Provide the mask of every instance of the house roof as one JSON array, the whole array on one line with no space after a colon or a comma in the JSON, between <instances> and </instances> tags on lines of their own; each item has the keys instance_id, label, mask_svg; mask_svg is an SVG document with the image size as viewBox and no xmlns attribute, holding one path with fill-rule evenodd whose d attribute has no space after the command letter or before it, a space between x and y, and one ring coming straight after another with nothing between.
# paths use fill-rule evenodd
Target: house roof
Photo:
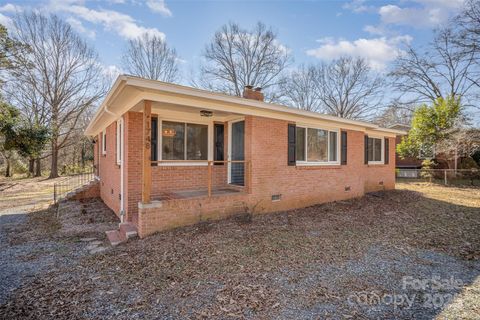
<instances>
[{"instance_id":1,"label":"house roof","mask_svg":"<svg viewBox=\"0 0 480 320\"><path fill-rule=\"evenodd\" d=\"M405 124L397 123L395 124L394 124L390 126L389 125L389 129L401 130L406 131L410 130L411 126Z\"/></svg>"},{"instance_id":2,"label":"house roof","mask_svg":"<svg viewBox=\"0 0 480 320\"><path fill-rule=\"evenodd\" d=\"M153 80L127 75L120 75L117 79L87 127L85 135L94 136L142 100L148 100L166 96L174 96L180 99L199 99L205 102L215 103L222 107L221 111L237 110L234 112L242 112L246 114L296 121L300 118L332 123L332 125L353 127L358 130L382 133L392 135L405 135L405 131L389 128L382 128L372 123L362 121L347 119L315 112L307 111L272 103L268 103L220 93L212 92L196 88Z\"/></svg>"}]
</instances>

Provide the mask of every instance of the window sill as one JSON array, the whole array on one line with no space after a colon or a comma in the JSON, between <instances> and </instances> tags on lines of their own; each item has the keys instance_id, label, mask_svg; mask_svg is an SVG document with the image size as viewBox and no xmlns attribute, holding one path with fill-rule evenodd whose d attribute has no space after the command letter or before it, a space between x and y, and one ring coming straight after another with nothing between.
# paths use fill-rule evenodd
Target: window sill
<instances>
[{"instance_id":1,"label":"window sill","mask_svg":"<svg viewBox=\"0 0 480 320\"><path fill-rule=\"evenodd\" d=\"M341 169L342 167L342 165L338 163L327 164L323 163L297 163L296 166L297 169L302 170L309 170L334 169Z\"/></svg>"},{"instance_id":2,"label":"window sill","mask_svg":"<svg viewBox=\"0 0 480 320\"><path fill-rule=\"evenodd\" d=\"M196 161L190 161L186 160L185 162L166 162L158 163L157 166L162 167L181 166L206 166L208 165L208 161L207 160L198 162Z\"/></svg>"},{"instance_id":3,"label":"window sill","mask_svg":"<svg viewBox=\"0 0 480 320\"><path fill-rule=\"evenodd\" d=\"M385 166L387 165L383 162L368 162L368 166Z\"/></svg>"},{"instance_id":4,"label":"window sill","mask_svg":"<svg viewBox=\"0 0 480 320\"><path fill-rule=\"evenodd\" d=\"M325 167L340 166L340 163L338 162L301 162L297 161L296 164L296 166L310 166L321 167Z\"/></svg>"}]
</instances>

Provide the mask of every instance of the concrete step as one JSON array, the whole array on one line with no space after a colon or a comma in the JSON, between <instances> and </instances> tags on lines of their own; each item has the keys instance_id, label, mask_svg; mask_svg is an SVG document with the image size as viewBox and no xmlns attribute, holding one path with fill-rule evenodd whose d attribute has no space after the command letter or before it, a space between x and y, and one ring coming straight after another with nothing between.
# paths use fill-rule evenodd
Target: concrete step
<instances>
[{"instance_id":1,"label":"concrete step","mask_svg":"<svg viewBox=\"0 0 480 320\"><path fill-rule=\"evenodd\" d=\"M127 239L131 239L137 237L138 233L136 226L133 223L129 222L124 222L119 224L119 230L123 237Z\"/></svg>"},{"instance_id":2,"label":"concrete step","mask_svg":"<svg viewBox=\"0 0 480 320\"><path fill-rule=\"evenodd\" d=\"M109 241L112 246L116 246L126 241L127 239L123 237L119 230L109 230L111 231L106 231L106 234Z\"/></svg>"}]
</instances>

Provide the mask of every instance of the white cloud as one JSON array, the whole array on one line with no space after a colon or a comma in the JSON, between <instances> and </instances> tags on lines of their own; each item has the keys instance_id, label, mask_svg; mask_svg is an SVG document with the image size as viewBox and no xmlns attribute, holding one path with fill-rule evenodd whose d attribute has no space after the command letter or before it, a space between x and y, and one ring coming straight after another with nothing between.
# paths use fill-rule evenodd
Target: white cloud
<instances>
[{"instance_id":1,"label":"white cloud","mask_svg":"<svg viewBox=\"0 0 480 320\"><path fill-rule=\"evenodd\" d=\"M146 3L149 8L153 11L161 14L161 15L169 17L172 16L172 13L167 7L164 0L147 0Z\"/></svg>"},{"instance_id":2,"label":"white cloud","mask_svg":"<svg viewBox=\"0 0 480 320\"><path fill-rule=\"evenodd\" d=\"M79 33L93 39L96 35L94 30L87 29L82 23L81 21L77 19L72 17L68 17L66 20L66 22L70 24L74 30L75 30Z\"/></svg>"},{"instance_id":3,"label":"white cloud","mask_svg":"<svg viewBox=\"0 0 480 320\"><path fill-rule=\"evenodd\" d=\"M434 27L446 23L451 16L461 10L464 0L416 0L416 5L406 7L402 7L390 4L382 6L378 10L382 23L388 24L412 26L417 28Z\"/></svg>"},{"instance_id":4,"label":"white cloud","mask_svg":"<svg viewBox=\"0 0 480 320\"><path fill-rule=\"evenodd\" d=\"M7 29L11 29L13 25L13 22L11 18L0 13L0 24L1 24L7 28Z\"/></svg>"},{"instance_id":5,"label":"white cloud","mask_svg":"<svg viewBox=\"0 0 480 320\"><path fill-rule=\"evenodd\" d=\"M381 26L366 25L363 29L364 31L370 33L368 34L377 35L384 35L388 32Z\"/></svg>"},{"instance_id":6,"label":"white cloud","mask_svg":"<svg viewBox=\"0 0 480 320\"><path fill-rule=\"evenodd\" d=\"M362 13L371 11L375 9L373 6L366 5L366 0L353 0L351 1L346 3L341 7L344 9L352 11L356 13Z\"/></svg>"},{"instance_id":7,"label":"white cloud","mask_svg":"<svg viewBox=\"0 0 480 320\"><path fill-rule=\"evenodd\" d=\"M19 12L21 11L21 7L10 3L8 3L0 7L0 12L14 13Z\"/></svg>"},{"instance_id":8,"label":"white cloud","mask_svg":"<svg viewBox=\"0 0 480 320\"><path fill-rule=\"evenodd\" d=\"M315 57L319 59L329 61L337 58L341 56L351 56L364 58L369 61L371 67L377 70L384 70L389 62L391 62L404 52L401 48L402 44L410 43L412 41L412 37L407 35L389 38L385 37L381 37L369 39L362 38L353 41L349 41L344 39L339 39L325 38L318 40L320 47L306 51L307 55Z\"/></svg>"},{"instance_id":9,"label":"white cloud","mask_svg":"<svg viewBox=\"0 0 480 320\"><path fill-rule=\"evenodd\" d=\"M112 10L106 10L102 9L98 10L88 8L84 6L79 2L74 0L66 1L68 2L55 0L50 2L49 9L53 11L68 13L74 15L77 20L80 19L95 24L101 24L106 30L110 30L115 32L125 39L134 39L146 33L164 38L165 38L165 34L156 28L148 28L138 25L135 19L128 15Z\"/></svg>"}]
</instances>

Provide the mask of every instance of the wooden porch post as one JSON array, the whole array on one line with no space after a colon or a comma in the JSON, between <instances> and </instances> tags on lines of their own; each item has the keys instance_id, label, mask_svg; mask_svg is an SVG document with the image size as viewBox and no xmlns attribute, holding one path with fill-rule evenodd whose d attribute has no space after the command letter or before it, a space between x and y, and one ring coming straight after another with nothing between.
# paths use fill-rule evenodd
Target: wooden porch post
<instances>
[{"instance_id":1,"label":"wooden porch post","mask_svg":"<svg viewBox=\"0 0 480 320\"><path fill-rule=\"evenodd\" d=\"M142 203L150 203L151 189L152 180L151 173L151 101L144 101L143 120L143 152L142 175Z\"/></svg>"}]
</instances>

